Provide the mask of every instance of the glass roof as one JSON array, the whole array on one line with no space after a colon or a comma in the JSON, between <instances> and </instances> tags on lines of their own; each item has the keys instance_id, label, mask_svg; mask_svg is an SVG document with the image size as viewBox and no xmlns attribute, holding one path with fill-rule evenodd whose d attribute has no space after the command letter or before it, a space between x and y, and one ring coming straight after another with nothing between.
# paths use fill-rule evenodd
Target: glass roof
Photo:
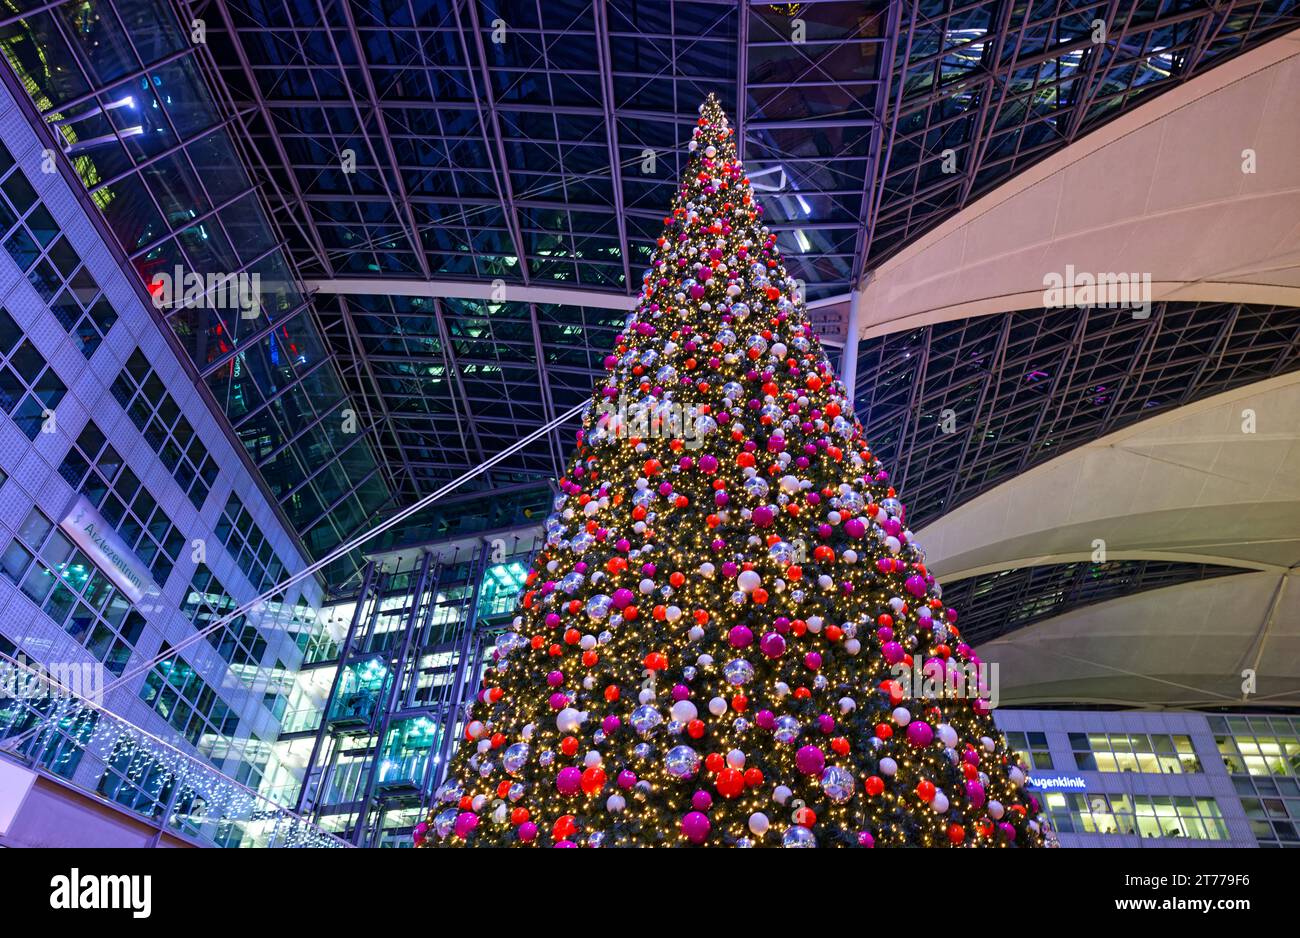
<instances>
[{"instance_id":1,"label":"glass roof","mask_svg":"<svg viewBox=\"0 0 1300 938\"><path fill-rule=\"evenodd\" d=\"M267 301L254 319L191 304L166 315L289 520L317 556L382 514L470 468L585 398L661 227L700 100L714 91L739 128L741 152L787 261L812 301L845 295L872 267L994 186L1147 98L1300 24L1299 0L1056 0L600 3L589 0L217 0L201 5L153 0L7 0L0 12L0 47L144 282L175 268L260 275ZM1052 432L1006 428L999 438L1022 441L1006 453L988 443L950 454L951 439L922 446L920 409L892 351L897 344L981 343L986 362L1011 360L1029 340L1003 316L892 336L860 351L858 404L884 459L895 462L919 511L941 512L1045 452L1108 426L1128 412L1072 396ZM474 483L480 488L520 485L553 476L572 445L568 427ZM503 302L388 294L387 283L505 285ZM1170 321L1285 316L1248 307L1168 307ZM310 281L365 278L368 294L311 294ZM510 295L518 287L580 290L568 305ZM1080 377L1106 368L1101 360L1054 363ZM1045 341L1074 327L1038 313ZM952 460L981 460L969 476L952 472ZM932 364L932 375L961 371L956 360ZM1100 348L1121 340L1119 329L1094 337ZM190 19L203 19L203 42L192 41ZM1167 397L1152 374L1151 399Z\"/></svg>"}]
</instances>

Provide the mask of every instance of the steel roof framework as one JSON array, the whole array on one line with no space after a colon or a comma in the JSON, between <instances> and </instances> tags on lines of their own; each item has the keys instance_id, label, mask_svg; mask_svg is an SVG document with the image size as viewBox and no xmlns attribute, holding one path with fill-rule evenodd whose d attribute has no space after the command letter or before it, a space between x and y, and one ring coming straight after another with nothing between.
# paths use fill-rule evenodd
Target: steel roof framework
<instances>
[{"instance_id":1,"label":"steel roof framework","mask_svg":"<svg viewBox=\"0 0 1300 938\"><path fill-rule=\"evenodd\" d=\"M205 20L207 45L139 51L136 72L106 78L86 69L85 90L57 100L62 113L112 105L106 96L177 61L193 60L211 90L211 117L171 130L171 143L96 181L95 192L135 183L163 215L168 159L184 155L198 183L194 230L209 222L240 252L239 270L276 264L289 281L364 279L375 295L316 295L200 362L217 394L232 395L225 374L257 347L279 343L283 324L320 322L325 349L232 420L293 519L338 507L337 532L375 505L379 479L399 504L505 446L588 394L675 189L696 107L707 91L717 92L739 128L742 153L791 266L813 300L843 295L874 265L984 192L1101 123L1226 58L1300 24L1296 0L909 0L783 4L740 2L611 3L601 0L174 0L178 23ZM916 447L924 388L911 388L892 416L879 409L890 393L867 345L856 356L869 428L905 485L936 455ZM236 190L203 192L216 178L194 165L194 145L226 134L236 139L251 181ZM315 431L344 404L359 412L364 439L307 466L297 437ZM563 434L484 481L488 487L554 476L569 447ZM253 253L225 220L230 206L264 199L279 230ZM64 42L85 14L80 6L20 3L25 8L0 21L5 36L21 38L51 9ZM501 300L395 294L437 282L502 286ZM170 15L159 0L96 2L125 23ZM166 258L176 242L161 231L128 247L138 258ZM312 389L337 370L346 398L312 402ZM555 287L594 298L591 303L542 303L533 291ZM958 493L909 492L926 510L945 510ZM823 316L817 325L830 341L843 340L844 323ZM956 464L989 451L984 440L966 439ZM1105 333L1070 320L1082 343L1106 342ZM1041 409L1025 438L1040 439L1051 422ZM986 387L976 409L1000 407L997 389ZM987 342L1011 341L1010 320L991 317L1001 331ZM1227 306L1201 310L1229 331ZM1023 452L1005 458L1012 469L1039 457ZM1106 24L1104 41L1093 42L1096 20ZM374 448L378 467L360 457Z\"/></svg>"}]
</instances>

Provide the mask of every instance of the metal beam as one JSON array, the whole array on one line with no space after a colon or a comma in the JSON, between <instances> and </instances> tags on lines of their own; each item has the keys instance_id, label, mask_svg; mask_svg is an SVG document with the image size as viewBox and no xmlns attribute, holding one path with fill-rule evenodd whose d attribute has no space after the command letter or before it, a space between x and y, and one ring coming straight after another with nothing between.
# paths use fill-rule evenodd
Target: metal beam
<instances>
[{"instance_id":1,"label":"metal beam","mask_svg":"<svg viewBox=\"0 0 1300 938\"><path fill-rule=\"evenodd\" d=\"M628 236L624 203L621 165L619 157L617 118L615 111L613 69L611 61L610 34L608 23L607 0L594 0L593 9L595 20L597 55L600 70L601 86L601 95L611 171L611 182L624 277L624 287L631 290L633 283L630 268L630 245Z\"/></svg>"},{"instance_id":2,"label":"metal beam","mask_svg":"<svg viewBox=\"0 0 1300 938\"><path fill-rule=\"evenodd\" d=\"M563 287L552 287L505 283L503 289L500 281L478 283L429 280L419 281L395 279L386 277L344 278L308 281L307 288L318 293L473 299L496 302L518 302L580 306L631 311L638 305L640 297Z\"/></svg>"}]
</instances>

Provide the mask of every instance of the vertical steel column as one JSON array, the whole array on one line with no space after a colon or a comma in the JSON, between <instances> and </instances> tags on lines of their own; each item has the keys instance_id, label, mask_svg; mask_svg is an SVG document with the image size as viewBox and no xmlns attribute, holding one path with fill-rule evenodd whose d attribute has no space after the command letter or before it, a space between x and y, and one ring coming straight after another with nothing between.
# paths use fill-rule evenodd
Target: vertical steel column
<instances>
[{"instance_id":1,"label":"vertical steel column","mask_svg":"<svg viewBox=\"0 0 1300 938\"><path fill-rule=\"evenodd\" d=\"M458 714L465 698L465 685L467 680L468 663L471 656L477 629L478 609L480 591L490 547L484 543L472 571L472 587L469 610L457 662L456 676L454 680L452 697L445 718L443 737L441 741L438 769L433 788L442 783L454 747Z\"/></svg>"},{"instance_id":2,"label":"vertical steel column","mask_svg":"<svg viewBox=\"0 0 1300 938\"><path fill-rule=\"evenodd\" d=\"M436 605L437 590L444 568L441 555L437 555L432 563L426 590L429 596L422 618L415 635L411 678L402 702L403 708L416 708L416 699L419 689L419 662L430 633Z\"/></svg>"},{"instance_id":3,"label":"vertical steel column","mask_svg":"<svg viewBox=\"0 0 1300 938\"><path fill-rule=\"evenodd\" d=\"M336 698L345 663L351 651L364 606L375 576L375 563L373 560L367 563L354 612L344 643L340 650L337 669L321 714L321 719L313 745L312 751L305 769L302 786L295 807L297 814L303 812L312 771L319 756L324 737L328 729L328 720L330 711Z\"/></svg>"},{"instance_id":4,"label":"vertical steel column","mask_svg":"<svg viewBox=\"0 0 1300 938\"><path fill-rule=\"evenodd\" d=\"M381 718L377 727L374 747L370 757L371 766L366 785L365 793L358 811L356 824L353 833L353 843L360 846L367 827L370 807L377 781L384 743L397 702L412 642L412 635L419 619L420 602L425 590L427 578L433 555L425 551L412 596L412 605L407 619L400 651L394 660L391 683L386 694Z\"/></svg>"},{"instance_id":5,"label":"vertical steel column","mask_svg":"<svg viewBox=\"0 0 1300 938\"><path fill-rule=\"evenodd\" d=\"M848 314L841 363L841 378L846 388L850 409L853 410L856 391L858 348L861 325L861 305L868 278L864 278L862 286L854 288L850 294Z\"/></svg>"}]
</instances>

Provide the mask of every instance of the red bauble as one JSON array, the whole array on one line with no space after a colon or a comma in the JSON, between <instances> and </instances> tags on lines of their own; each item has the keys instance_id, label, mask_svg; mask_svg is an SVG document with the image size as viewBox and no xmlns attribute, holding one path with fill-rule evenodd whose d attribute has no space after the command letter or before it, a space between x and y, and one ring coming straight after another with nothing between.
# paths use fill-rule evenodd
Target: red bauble
<instances>
[{"instance_id":1,"label":"red bauble","mask_svg":"<svg viewBox=\"0 0 1300 938\"><path fill-rule=\"evenodd\" d=\"M716 783L717 790L724 798L733 799L739 796L744 791L744 776L739 770L732 768L726 768L719 773Z\"/></svg>"},{"instance_id":2,"label":"red bauble","mask_svg":"<svg viewBox=\"0 0 1300 938\"><path fill-rule=\"evenodd\" d=\"M598 766L588 767L583 773L581 784L584 792L590 796L599 793L604 787L606 783L606 773Z\"/></svg>"},{"instance_id":3,"label":"red bauble","mask_svg":"<svg viewBox=\"0 0 1300 938\"><path fill-rule=\"evenodd\" d=\"M930 780L923 780L916 786L916 795L923 801L928 803L932 801L935 795L935 786Z\"/></svg>"}]
</instances>

